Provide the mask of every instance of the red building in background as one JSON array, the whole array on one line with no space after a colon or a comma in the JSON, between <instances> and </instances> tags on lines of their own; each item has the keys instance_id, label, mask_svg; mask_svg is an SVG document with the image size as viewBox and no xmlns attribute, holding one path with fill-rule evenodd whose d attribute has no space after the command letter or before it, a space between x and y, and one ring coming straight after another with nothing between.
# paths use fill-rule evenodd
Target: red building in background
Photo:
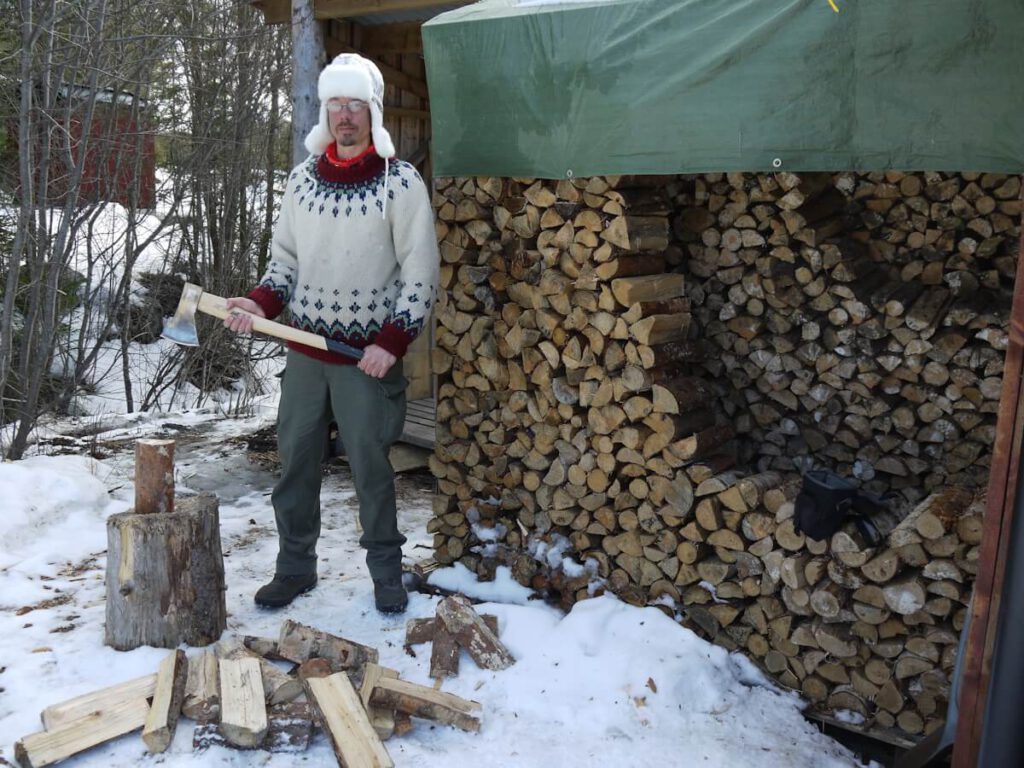
<instances>
[{"instance_id":1,"label":"red building in background","mask_svg":"<svg viewBox=\"0 0 1024 768\"><path fill-rule=\"evenodd\" d=\"M74 186L78 187L76 206L81 207L103 201L114 202L130 207L153 208L155 203L155 132L149 128L147 103L129 93L106 89L94 90L78 86L64 88L57 110L48 110L50 138L47 174L48 180L47 205L64 204ZM40 143L34 161L37 178L43 160ZM82 159L83 152L84 160L80 180L75 184L76 168Z\"/></svg>"}]
</instances>

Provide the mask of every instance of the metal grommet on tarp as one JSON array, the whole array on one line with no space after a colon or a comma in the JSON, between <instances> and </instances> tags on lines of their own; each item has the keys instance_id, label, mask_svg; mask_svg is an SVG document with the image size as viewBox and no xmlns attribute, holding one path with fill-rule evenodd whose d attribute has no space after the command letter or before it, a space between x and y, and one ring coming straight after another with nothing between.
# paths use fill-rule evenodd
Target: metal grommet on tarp
<instances>
[{"instance_id":1,"label":"metal grommet on tarp","mask_svg":"<svg viewBox=\"0 0 1024 768\"><path fill-rule=\"evenodd\" d=\"M571 169L567 169L565 173L567 179L571 179L574 177L574 173Z\"/></svg>"},{"instance_id":2,"label":"metal grommet on tarp","mask_svg":"<svg viewBox=\"0 0 1024 768\"><path fill-rule=\"evenodd\" d=\"M782 159L778 157L777 157L773 159L772 164L773 168L777 169L782 167Z\"/></svg>"}]
</instances>

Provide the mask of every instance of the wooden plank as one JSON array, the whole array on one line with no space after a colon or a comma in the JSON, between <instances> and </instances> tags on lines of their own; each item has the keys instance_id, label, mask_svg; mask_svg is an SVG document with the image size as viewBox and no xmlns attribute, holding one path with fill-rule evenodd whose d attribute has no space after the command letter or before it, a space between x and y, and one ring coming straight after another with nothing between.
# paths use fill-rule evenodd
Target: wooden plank
<instances>
[{"instance_id":1,"label":"wooden plank","mask_svg":"<svg viewBox=\"0 0 1024 768\"><path fill-rule=\"evenodd\" d=\"M430 121L430 114L429 110L396 106L385 105L384 111L387 116L399 118L418 119L416 120Z\"/></svg>"},{"instance_id":2,"label":"wooden plank","mask_svg":"<svg viewBox=\"0 0 1024 768\"><path fill-rule=\"evenodd\" d=\"M142 728L145 724L150 708L145 698L137 697L110 703L109 707L94 711L78 719L65 723L54 729L29 735L15 743L15 758L25 768L39 768L54 764L69 757L106 742Z\"/></svg>"},{"instance_id":3,"label":"wooden plank","mask_svg":"<svg viewBox=\"0 0 1024 768\"><path fill-rule=\"evenodd\" d=\"M393 768L394 764L369 719L367 712L346 673L342 672L330 674L331 666L326 659L314 659L301 665L299 673L304 685L309 702L317 715L322 729L327 733L340 765L352 768Z\"/></svg>"},{"instance_id":4,"label":"wooden plank","mask_svg":"<svg viewBox=\"0 0 1024 768\"><path fill-rule=\"evenodd\" d=\"M436 437L435 427L412 423L406 421L401 439L405 442L427 448L434 448Z\"/></svg>"},{"instance_id":5,"label":"wooden plank","mask_svg":"<svg viewBox=\"0 0 1024 768\"><path fill-rule=\"evenodd\" d=\"M964 654L958 721L952 761L953 768L968 768L977 764L992 666L992 655L998 623L1000 599L1005 578L1005 567L1013 522L1024 429L1024 388L1021 383L1024 372L1024 259L1018 259L1003 380L989 480L978 573L974 584L970 627ZM1024 253L1024 221L1022 221L1020 243Z\"/></svg>"},{"instance_id":6,"label":"wooden plank","mask_svg":"<svg viewBox=\"0 0 1024 768\"><path fill-rule=\"evenodd\" d=\"M408 409L414 412L433 418L436 414L436 401L432 398L424 398L426 399L415 400L408 403Z\"/></svg>"},{"instance_id":7,"label":"wooden plank","mask_svg":"<svg viewBox=\"0 0 1024 768\"><path fill-rule=\"evenodd\" d=\"M423 9L465 5L474 0L454 0L450 2L446 0L316 0L316 17L322 19L347 18L393 12L419 10Z\"/></svg>"},{"instance_id":8,"label":"wooden plank","mask_svg":"<svg viewBox=\"0 0 1024 768\"><path fill-rule=\"evenodd\" d=\"M44 728L50 731L100 711L109 709L119 702L140 699L144 700L153 697L156 688L157 674L150 674L125 681L45 708L40 715Z\"/></svg>"},{"instance_id":9,"label":"wooden plank","mask_svg":"<svg viewBox=\"0 0 1024 768\"><path fill-rule=\"evenodd\" d=\"M418 21L386 24L361 26L360 48L372 55L407 53L423 54L421 30L422 22Z\"/></svg>"},{"instance_id":10,"label":"wooden plank","mask_svg":"<svg viewBox=\"0 0 1024 768\"><path fill-rule=\"evenodd\" d=\"M199 723L209 722L219 718L220 706L218 661L216 655L211 650L206 650L192 658L189 664L182 712L185 716Z\"/></svg>"},{"instance_id":11,"label":"wooden plank","mask_svg":"<svg viewBox=\"0 0 1024 768\"><path fill-rule=\"evenodd\" d=\"M414 716L449 724L466 731L479 732L480 720L471 713L480 711L481 705L477 702L463 699L453 694L437 690L398 679L381 678L371 694L371 703L376 706L383 706L398 710Z\"/></svg>"},{"instance_id":12,"label":"wooden plank","mask_svg":"<svg viewBox=\"0 0 1024 768\"><path fill-rule=\"evenodd\" d=\"M436 438L436 403L432 397L412 401L407 404L407 415L402 437L402 441L418 446L431 449L435 446Z\"/></svg>"},{"instance_id":13,"label":"wooden plank","mask_svg":"<svg viewBox=\"0 0 1024 768\"><path fill-rule=\"evenodd\" d=\"M260 744L266 735L268 728L268 723L259 662L253 658L221 659L219 663L221 698L221 732L228 741L238 746L252 748Z\"/></svg>"},{"instance_id":14,"label":"wooden plank","mask_svg":"<svg viewBox=\"0 0 1024 768\"><path fill-rule=\"evenodd\" d=\"M908 738L900 731L894 728L866 727L853 724L849 722L837 720L829 714L811 709L803 711L804 717L809 720L820 722L844 731L860 734L896 747L905 750L913 748L916 742Z\"/></svg>"},{"instance_id":15,"label":"wooden plank","mask_svg":"<svg viewBox=\"0 0 1024 768\"><path fill-rule=\"evenodd\" d=\"M467 5L474 0L362 0L351 3L340 0L329 2L319 0L315 5L315 18L323 20L375 15L381 13L458 6ZM291 7L290 0L252 0L252 5L262 12L266 25L285 24L291 20Z\"/></svg>"},{"instance_id":16,"label":"wooden plank","mask_svg":"<svg viewBox=\"0 0 1024 768\"><path fill-rule=\"evenodd\" d=\"M151 755L165 752L173 739L184 696L188 670L187 657L183 651L175 650L164 659L160 666L157 677L157 684L149 714L146 720L142 737Z\"/></svg>"}]
</instances>

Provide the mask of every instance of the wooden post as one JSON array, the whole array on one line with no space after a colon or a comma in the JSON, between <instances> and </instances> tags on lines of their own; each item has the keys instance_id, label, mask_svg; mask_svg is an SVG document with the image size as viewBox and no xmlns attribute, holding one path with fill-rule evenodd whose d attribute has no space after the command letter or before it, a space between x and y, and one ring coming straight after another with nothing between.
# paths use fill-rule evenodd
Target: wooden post
<instances>
[{"instance_id":1,"label":"wooden post","mask_svg":"<svg viewBox=\"0 0 1024 768\"><path fill-rule=\"evenodd\" d=\"M320 72L324 65L325 52L323 26L314 16L314 0L292 0L293 79L292 84L293 113L292 118L292 155L293 165L299 165L309 154L304 145L305 136L319 122L319 100L317 96L317 87Z\"/></svg>"},{"instance_id":2,"label":"wooden post","mask_svg":"<svg viewBox=\"0 0 1024 768\"><path fill-rule=\"evenodd\" d=\"M171 440L144 439L136 441L135 464L135 512L139 514L162 513L172 513L174 509L174 459L175 441Z\"/></svg>"},{"instance_id":3,"label":"wooden post","mask_svg":"<svg viewBox=\"0 0 1024 768\"><path fill-rule=\"evenodd\" d=\"M979 569L975 583L969 631L964 653L958 720L952 762L953 768L965 768L976 765L979 757L999 614L999 608L1005 575L1016 501L1018 471L1022 458L1022 436L1024 432L1024 300L1024 259L1018 259L1007 349L988 489ZM1022 219L1020 244L1024 253L1024 219ZM1017 652L1017 649L1002 649L1003 653Z\"/></svg>"}]
</instances>

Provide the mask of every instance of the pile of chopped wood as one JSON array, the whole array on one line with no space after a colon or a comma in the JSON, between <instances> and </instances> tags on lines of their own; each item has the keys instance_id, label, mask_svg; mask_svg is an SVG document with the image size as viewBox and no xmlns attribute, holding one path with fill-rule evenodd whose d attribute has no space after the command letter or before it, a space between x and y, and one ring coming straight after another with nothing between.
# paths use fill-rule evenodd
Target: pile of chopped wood
<instances>
[{"instance_id":1,"label":"pile of chopped wood","mask_svg":"<svg viewBox=\"0 0 1024 768\"><path fill-rule=\"evenodd\" d=\"M980 551L984 498L959 487L934 493L904 515L898 510L878 512L871 518L882 539L873 547L852 520L826 541L817 541L797 531L794 522L793 488L775 472L744 477L728 472L696 485L694 511L680 532L682 540L676 551L685 579L677 579L673 595L690 627L729 650L743 650L783 685L801 691L819 711L849 710L862 716L867 727L896 728L911 735L931 732L944 723L959 636L965 622Z\"/></svg>"},{"instance_id":2,"label":"pile of chopped wood","mask_svg":"<svg viewBox=\"0 0 1024 768\"><path fill-rule=\"evenodd\" d=\"M181 715L196 722L192 744L199 750L214 745L243 749L263 749L273 752L306 750L316 725L327 734L340 765L384 768L393 764L382 741L411 730L413 717L424 718L473 732L480 730L480 703L400 679L396 671L379 666L376 649L289 620L284 622L278 640L252 637L222 641L190 658L180 650L169 653L157 672L48 707L42 713L43 731L25 737L15 744L16 759L26 768L43 768L106 742L142 729L142 740L152 755L168 749ZM443 614L460 642L472 644L480 617L465 603L449 598ZM290 673L282 669L281 661L294 666Z\"/></svg>"},{"instance_id":3,"label":"pile of chopped wood","mask_svg":"<svg viewBox=\"0 0 1024 768\"><path fill-rule=\"evenodd\" d=\"M672 222L686 254L677 267L688 277L688 293L700 333L716 350L703 364L725 395L720 404L742 438L740 462L788 472L809 461L861 479L877 491L898 490L912 502L948 484L984 487L988 476L1018 256L1022 204L1020 177L993 173L859 173L709 174L687 178L674 199L679 210Z\"/></svg>"},{"instance_id":4,"label":"pile of chopped wood","mask_svg":"<svg viewBox=\"0 0 1024 768\"><path fill-rule=\"evenodd\" d=\"M498 632L497 619L491 615L478 616L462 596L453 596L444 599L438 605L435 618L413 619L407 623L406 648L428 642L432 643L430 677L439 680L458 675L461 650L465 649L480 669L501 670L512 665L515 660L497 637Z\"/></svg>"}]
</instances>

